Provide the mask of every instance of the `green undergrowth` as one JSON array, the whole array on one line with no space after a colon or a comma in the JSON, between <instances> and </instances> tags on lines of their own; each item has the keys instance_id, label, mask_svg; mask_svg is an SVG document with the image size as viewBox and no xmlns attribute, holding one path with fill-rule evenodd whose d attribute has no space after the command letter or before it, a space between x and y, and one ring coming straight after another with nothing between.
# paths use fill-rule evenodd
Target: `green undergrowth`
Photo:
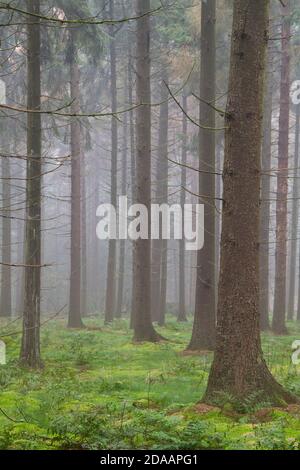
<instances>
[{"instance_id":1,"label":"green undergrowth","mask_svg":"<svg viewBox=\"0 0 300 470\"><path fill-rule=\"evenodd\" d=\"M300 407L296 406L280 409L271 408L268 403L260 403L256 396L240 413L228 405L226 396L220 398L220 407L214 408L198 403L205 390L212 357L211 353L188 355L182 354L191 334L191 322L179 325L170 316L166 326L158 331L170 341L157 344L132 344L132 336L126 321L119 321L110 326L103 326L103 322L94 317L84 321L89 328L79 331L65 329L65 321L51 321L42 328L42 345L44 368L38 372L18 367L18 354L20 343L20 335L4 336L7 347L7 365L0 367L0 449L226 449L300 449ZM263 334L263 345L267 363L278 380L291 391L300 396L300 367L291 363L291 346L293 341L300 338L300 328L291 324L289 336L275 337L269 334ZM6 327L2 323L1 334L19 330L16 324Z\"/></svg>"}]
</instances>

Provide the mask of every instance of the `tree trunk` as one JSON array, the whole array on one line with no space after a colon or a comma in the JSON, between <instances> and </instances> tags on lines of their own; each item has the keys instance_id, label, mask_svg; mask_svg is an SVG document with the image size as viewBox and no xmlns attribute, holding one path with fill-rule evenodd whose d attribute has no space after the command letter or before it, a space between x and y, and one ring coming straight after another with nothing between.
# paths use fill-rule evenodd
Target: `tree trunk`
<instances>
[{"instance_id":1,"label":"tree trunk","mask_svg":"<svg viewBox=\"0 0 300 470\"><path fill-rule=\"evenodd\" d=\"M160 118L159 153L158 157L161 164L161 178L162 190L161 194L162 198L161 203L168 204L168 143L169 121L169 114L168 91L166 85L168 82L168 75L167 64L163 64L163 76L161 96ZM166 306L167 286L168 260L168 240L162 240L161 249L161 273L160 296L158 325L163 326L165 323Z\"/></svg>"},{"instance_id":2,"label":"tree trunk","mask_svg":"<svg viewBox=\"0 0 300 470\"><path fill-rule=\"evenodd\" d=\"M292 204L292 218L291 225L292 223L291 238L290 260L289 285L288 308L288 320L293 320L295 312L295 295L296 273L297 241L298 228L299 196L299 181L297 177L299 177L299 172L298 168L299 164L299 136L300 114L300 107L298 104L296 107L296 115L295 138L295 151L294 162L295 174L296 176L293 180L293 188L292 195L293 199Z\"/></svg>"},{"instance_id":3,"label":"tree trunk","mask_svg":"<svg viewBox=\"0 0 300 470\"><path fill-rule=\"evenodd\" d=\"M125 273L126 241L121 239L120 244L118 278L117 306L116 311L116 318L121 318L122 314L123 298L124 285ZM122 173L121 194L126 197L127 191L127 130L127 115L125 115L123 119L123 141L122 164Z\"/></svg>"},{"instance_id":4,"label":"tree trunk","mask_svg":"<svg viewBox=\"0 0 300 470\"><path fill-rule=\"evenodd\" d=\"M217 208L216 218L215 233L215 268L216 290L216 310L217 308L218 286L219 281L220 261L220 248L221 228L222 206L222 200L221 202L222 194L222 178L218 174L216 181L216 198L218 198L215 203ZM224 138L223 135L220 139L216 148L216 165L218 172L222 172L223 162L223 146Z\"/></svg>"},{"instance_id":5,"label":"tree trunk","mask_svg":"<svg viewBox=\"0 0 300 470\"><path fill-rule=\"evenodd\" d=\"M23 315L24 309L25 272L25 268L21 267L22 268L18 268L18 276L16 288L16 304L15 311L18 316ZM23 221L18 221L17 242L18 243L17 258L19 264L25 264L25 248L26 244L25 235L25 229ZM25 220L26 216L23 216Z\"/></svg>"},{"instance_id":6,"label":"tree trunk","mask_svg":"<svg viewBox=\"0 0 300 470\"><path fill-rule=\"evenodd\" d=\"M116 304L116 239L110 239L109 244L107 266L106 302L105 305L105 323L109 323L112 322L115 314ZM118 146L118 126L117 119L112 115L111 126L111 200L110 202L115 209L117 205L117 168ZM110 44L111 88L111 112L114 113L117 111L117 83L116 60L116 47L114 35L114 31L115 27L111 25L110 30L111 37ZM110 1L110 18L114 18L114 0Z\"/></svg>"},{"instance_id":7,"label":"tree trunk","mask_svg":"<svg viewBox=\"0 0 300 470\"><path fill-rule=\"evenodd\" d=\"M166 305L167 289L167 283L168 261L168 241L163 239L162 243L161 264L161 277L160 294L159 311L159 315L158 322L159 326L164 326L165 324Z\"/></svg>"},{"instance_id":8,"label":"tree trunk","mask_svg":"<svg viewBox=\"0 0 300 470\"><path fill-rule=\"evenodd\" d=\"M148 104L151 100L150 73L150 18L147 14L150 10L150 0L136 0L136 15L139 19L137 21L136 83L136 99L138 104L144 104L137 108L136 115L136 178L137 182L136 187L136 202L145 206L148 210L149 218L148 216L149 231L151 227L151 109ZM134 271L134 280L133 278L135 300L134 301L135 306L134 325L134 341L158 341L160 338L154 329L151 320L151 239L139 239L135 242Z\"/></svg>"},{"instance_id":9,"label":"tree trunk","mask_svg":"<svg viewBox=\"0 0 300 470\"><path fill-rule=\"evenodd\" d=\"M160 99L161 103L160 108L159 125L158 148L156 168L156 191L155 200L156 204L168 204L168 118L169 114L168 97L168 90L165 83L168 83L167 65L163 64L163 70L162 74ZM167 277L167 271L166 267L167 261L167 240L162 240L160 232L160 239L152 241L152 320L157 321L162 326L165 320Z\"/></svg>"},{"instance_id":10,"label":"tree trunk","mask_svg":"<svg viewBox=\"0 0 300 470\"><path fill-rule=\"evenodd\" d=\"M215 171L215 132L211 130L200 129L199 137L200 141L200 171L212 173L199 173L199 190L201 195L205 196L204 200L199 202L205 203L205 216L204 220L205 232L205 243L203 249L198 251L195 312L192 336L188 350L214 349L215 342L216 305L215 252L215 175L211 174ZM216 55L215 29L216 17L216 4L215 0L206 3L202 2L201 27L201 66L200 89L200 97L207 102L212 103L215 99L215 77ZM200 125L215 128L215 112L212 107L201 102L200 107Z\"/></svg>"},{"instance_id":11,"label":"tree trunk","mask_svg":"<svg viewBox=\"0 0 300 470\"><path fill-rule=\"evenodd\" d=\"M287 207L288 181L289 125L290 76L290 54L289 48L291 29L290 14L289 5L282 7L282 30L281 73L280 96L279 134L278 151L277 195L276 208L276 237L275 270L274 305L272 328L273 332L277 334L286 334L287 330L285 325L286 311L286 275L287 241Z\"/></svg>"},{"instance_id":12,"label":"tree trunk","mask_svg":"<svg viewBox=\"0 0 300 470\"><path fill-rule=\"evenodd\" d=\"M295 145L295 150L296 156L298 153L298 159L299 157L299 147L300 119L300 105L297 105L296 116L296 123L295 140L296 138ZM299 262L298 271L298 290L297 294L298 294L297 315L297 321L300 321L300 250L299 248L298 258ZM296 171L296 176L299 176L300 174L299 170ZM297 189L297 196L298 198L299 190L299 186Z\"/></svg>"},{"instance_id":13,"label":"tree trunk","mask_svg":"<svg viewBox=\"0 0 300 470\"><path fill-rule=\"evenodd\" d=\"M9 157L5 156L2 156L2 179L3 177L2 188L3 193L2 196L3 209L2 224L2 256L1 277L1 294L0 313L0 317L10 317L12 313L11 280L11 213L10 208L11 202L10 179L10 166Z\"/></svg>"},{"instance_id":14,"label":"tree trunk","mask_svg":"<svg viewBox=\"0 0 300 470\"><path fill-rule=\"evenodd\" d=\"M96 227L95 214L100 200L99 189L99 180L98 176L99 172L98 164L98 159L96 159L93 168L94 171L92 187L93 189L93 195L91 203L91 207L90 218L92 227L90 244L91 262L90 294L89 294L92 300L93 310L98 313L101 309L100 292L99 286L100 284L100 244L99 240L96 235Z\"/></svg>"},{"instance_id":15,"label":"tree trunk","mask_svg":"<svg viewBox=\"0 0 300 470\"><path fill-rule=\"evenodd\" d=\"M262 159L261 195L260 218L260 287L260 302L259 306L260 312L260 326L262 331L266 331L270 328L269 317L269 242L270 220L270 174L271 167L272 133L272 71L273 61L270 52L270 44L267 55L267 65L265 89L264 111L263 128Z\"/></svg>"},{"instance_id":16,"label":"tree trunk","mask_svg":"<svg viewBox=\"0 0 300 470\"><path fill-rule=\"evenodd\" d=\"M20 360L24 365L35 368L41 367L40 346L40 325L41 275L41 177L42 170L41 163L41 114L37 113L27 113L27 165L26 188L26 211L25 270L25 290L22 339L20 355ZM40 20L34 17L27 16L27 109L40 111L41 101L40 43ZM40 11L40 0L27 0L27 12L39 15Z\"/></svg>"},{"instance_id":17,"label":"tree trunk","mask_svg":"<svg viewBox=\"0 0 300 470\"><path fill-rule=\"evenodd\" d=\"M134 84L133 79L133 73L132 52L131 39L128 32L128 52L129 56L128 61L128 104L130 109L129 116L130 147L130 168L132 197L131 197L133 205L136 200L136 168L135 145L135 123L133 107L133 88ZM136 265L135 258L136 252L135 247L135 243L132 243L132 277L131 300L130 324L130 328L133 328L136 309L135 301L136 301L134 280L135 278L134 270Z\"/></svg>"},{"instance_id":18,"label":"tree trunk","mask_svg":"<svg viewBox=\"0 0 300 470\"><path fill-rule=\"evenodd\" d=\"M81 328L84 326L81 318L81 127L78 118L72 118L71 125L71 262L70 285L70 299L69 310L68 327L73 328ZM80 75L76 51L76 30L70 30L70 64L71 98L72 102L71 109L71 113L78 114L80 111Z\"/></svg>"},{"instance_id":19,"label":"tree trunk","mask_svg":"<svg viewBox=\"0 0 300 470\"><path fill-rule=\"evenodd\" d=\"M179 311L177 319L178 322L186 322L187 320L186 314L185 283L186 276L185 259L185 241L183 237L179 242ZM187 117L184 113L182 116L182 138L181 161L182 166L181 169L181 181L180 204L183 212L186 196L185 191L187 179L186 170L187 158ZM187 112L187 96L185 92L183 94L182 105L183 109ZM184 230L184 224L183 227Z\"/></svg>"},{"instance_id":20,"label":"tree trunk","mask_svg":"<svg viewBox=\"0 0 300 470\"><path fill-rule=\"evenodd\" d=\"M83 152L81 156L82 160L82 164L84 171L81 177L82 198L81 205L82 216L81 225L82 243L81 264L82 268L81 273L81 317L87 316L87 254L87 214L86 208L87 204L86 195L86 186L85 163L85 158Z\"/></svg>"},{"instance_id":21,"label":"tree trunk","mask_svg":"<svg viewBox=\"0 0 300 470\"><path fill-rule=\"evenodd\" d=\"M263 108L264 68L268 29L268 0L234 0L234 8L228 100L226 109L225 154L223 177L224 184L223 197L223 212L221 246L221 263L218 298L218 323L215 354L204 399L208 403L218 403L222 394L226 394L227 401L233 403L254 401L266 401L275 405L295 402L296 398L282 388L274 379L266 365L261 348L259 318L259 218L262 122Z\"/></svg>"}]
</instances>

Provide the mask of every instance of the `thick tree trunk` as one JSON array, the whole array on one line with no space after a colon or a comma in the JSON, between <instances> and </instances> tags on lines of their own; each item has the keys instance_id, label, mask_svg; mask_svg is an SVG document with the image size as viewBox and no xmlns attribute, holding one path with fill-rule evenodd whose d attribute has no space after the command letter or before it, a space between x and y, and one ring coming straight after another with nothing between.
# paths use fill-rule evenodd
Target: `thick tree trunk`
<instances>
[{"instance_id":1,"label":"thick tree trunk","mask_svg":"<svg viewBox=\"0 0 300 470\"><path fill-rule=\"evenodd\" d=\"M299 176L299 172L298 168L299 164L299 137L300 115L300 106L297 104L296 109L295 141L295 151L294 162L293 167L296 169L295 172L296 177L293 181L293 188L292 195L293 199L292 204L292 218L291 225L292 223L291 238L290 258L289 281L288 310L288 320L293 320L295 312L295 295L296 273L296 263L297 253L298 223L299 201L298 202L299 194L299 181L297 177Z\"/></svg>"},{"instance_id":2,"label":"thick tree trunk","mask_svg":"<svg viewBox=\"0 0 300 470\"><path fill-rule=\"evenodd\" d=\"M282 36L280 101L279 131L278 154L277 198L276 205L276 237L275 270L274 303L272 329L275 334L287 334L285 322L286 314L286 273L287 251L287 206L288 184L289 121L290 79L290 62L289 47L291 30L290 13L288 6L282 9Z\"/></svg>"},{"instance_id":3,"label":"thick tree trunk","mask_svg":"<svg viewBox=\"0 0 300 470\"><path fill-rule=\"evenodd\" d=\"M10 317L12 313L12 303L11 280L11 213L10 208L11 202L10 179L10 166L9 157L2 156L2 179L3 177L2 190L3 216L2 221L2 256L1 277L1 292L0 313L0 317Z\"/></svg>"},{"instance_id":4,"label":"thick tree trunk","mask_svg":"<svg viewBox=\"0 0 300 470\"><path fill-rule=\"evenodd\" d=\"M72 118L71 125L71 261L70 284L70 293L69 310L68 327L73 328L81 328L84 326L81 318L81 127L78 118ZM72 113L77 114L80 112L80 74L77 61L76 46L76 30L70 31L70 78L72 106L71 105Z\"/></svg>"},{"instance_id":5,"label":"thick tree trunk","mask_svg":"<svg viewBox=\"0 0 300 470\"><path fill-rule=\"evenodd\" d=\"M40 325L41 275L41 177L42 172L41 161L41 114L37 113L27 113L27 159L26 194L26 225L25 230L26 234L25 245L25 290L22 339L20 355L20 360L24 365L36 368L41 366L40 347ZM40 111L41 101L40 43L40 22L38 18L27 16L27 109ZM27 0L27 11L38 15L40 11L40 0Z\"/></svg>"},{"instance_id":6,"label":"thick tree trunk","mask_svg":"<svg viewBox=\"0 0 300 470\"><path fill-rule=\"evenodd\" d=\"M267 66L265 88L264 113L263 126L262 161L261 194L260 219L260 254L260 302L259 306L260 312L260 326L263 331L270 329L269 316L269 242L270 220L270 180L272 141L272 71L273 61L270 52L270 44L267 56Z\"/></svg>"},{"instance_id":7,"label":"thick tree trunk","mask_svg":"<svg viewBox=\"0 0 300 470\"><path fill-rule=\"evenodd\" d=\"M208 173L199 173L199 190L201 195L205 196L205 200L199 201L205 204L205 217L204 221L205 231L205 243L203 249L198 252L195 311L192 337L187 350L214 349L215 345L216 301L215 250L215 177L213 173L215 169L215 134L213 130L206 130L202 128L199 133L200 145L200 170ZM206 3L202 2L201 27L201 63L200 98L210 103L215 100L215 77L216 55L215 30L216 14L216 4L215 0ZM212 107L201 102L200 107L200 125L215 128L215 112Z\"/></svg>"},{"instance_id":8,"label":"thick tree trunk","mask_svg":"<svg viewBox=\"0 0 300 470\"><path fill-rule=\"evenodd\" d=\"M178 322L186 322L187 320L186 312L185 285L186 274L185 261L185 241L183 237L179 242L179 312L177 318ZM187 116L183 113L182 122L182 137L181 160L181 164L183 165L181 168L181 181L180 204L183 211L186 197L186 191L182 188L186 188L187 177L186 173L186 169L185 165L187 164ZM182 105L183 109L187 112L187 96L185 92L183 94Z\"/></svg>"},{"instance_id":9,"label":"thick tree trunk","mask_svg":"<svg viewBox=\"0 0 300 470\"><path fill-rule=\"evenodd\" d=\"M148 210L149 218L148 216L149 231L151 227L151 107L148 105L151 101L150 72L150 20L149 15L145 15L150 11L150 0L136 0L136 14L139 18L137 24L136 81L136 99L138 104L144 104L136 109L136 178L137 182L136 187L136 202L145 206ZM134 280L133 278L135 300L134 325L134 341L157 341L160 339L153 327L151 320L151 239L139 239L135 242L134 271Z\"/></svg>"},{"instance_id":10,"label":"thick tree trunk","mask_svg":"<svg viewBox=\"0 0 300 470\"><path fill-rule=\"evenodd\" d=\"M107 266L106 296L105 311L105 323L109 323L112 322L115 314L116 304L116 239L110 239L109 242ZM118 147L118 123L116 118L112 115L111 126L111 200L110 202L115 209L117 205L117 169ZM111 112L114 113L117 111L117 82L116 59L116 46L114 36L114 26L111 26L110 55L110 61L111 73L110 77L111 81ZM114 0L110 1L110 17L114 18Z\"/></svg>"},{"instance_id":11,"label":"thick tree trunk","mask_svg":"<svg viewBox=\"0 0 300 470\"><path fill-rule=\"evenodd\" d=\"M282 388L275 380L268 369L264 359L261 347L259 317L259 215L260 193L261 147L265 55L268 31L268 0L234 0L234 7L229 86L226 114L225 148L223 206L221 249L221 263L218 302L218 323L215 354L204 399L208 403L219 403L220 394L226 394L227 400L232 403L249 401L251 398L256 401L267 401L275 405L281 405L286 402L295 402L296 398Z\"/></svg>"}]
</instances>

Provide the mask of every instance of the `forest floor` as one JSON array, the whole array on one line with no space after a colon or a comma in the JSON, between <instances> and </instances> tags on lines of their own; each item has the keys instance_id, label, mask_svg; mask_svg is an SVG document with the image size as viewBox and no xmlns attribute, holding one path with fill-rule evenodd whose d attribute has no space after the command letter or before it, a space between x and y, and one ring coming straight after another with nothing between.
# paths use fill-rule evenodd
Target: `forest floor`
<instances>
[{"instance_id":1,"label":"forest floor","mask_svg":"<svg viewBox=\"0 0 300 470\"><path fill-rule=\"evenodd\" d=\"M166 327L158 329L170 341L158 344L132 344L132 334L126 321L118 321L108 328L94 318L85 321L89 328L80 331L66 330L64 321L52 321L42 328L42 354L45 368L38 372L19 368L17 361L21 335L3 336L7 346L7 365L0 367L0 449L218 449L300 449L300 405L275 409L253 397L253 402L239 410L228 405L228 396L220 397L220 407L212 408L198 403L204 393L212 357L211 353L187 355L182 353L191 334L191 323L179 324L169 317ZM300 396L300 366L293 365L291 359L293 341L300 338L300 327L289 324L290 335L281 337L263 334L263 344L267 363L278 380L289 389ZM19 331L15 323L6 328L2 322L1 335L9 331Z\"/></svg>"}]
</instances>

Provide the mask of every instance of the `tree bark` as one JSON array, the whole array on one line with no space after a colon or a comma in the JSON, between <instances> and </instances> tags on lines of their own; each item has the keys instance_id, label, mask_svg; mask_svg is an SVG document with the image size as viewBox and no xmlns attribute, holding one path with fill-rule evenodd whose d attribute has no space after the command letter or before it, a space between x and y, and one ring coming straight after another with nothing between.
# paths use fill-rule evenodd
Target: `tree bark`
<instances>
[{"instance_id":1,"label":"tree bark","mask_svg":"<svg viewBox=\"0 0 300 470\"><path fill-rule=\"evenodd\" d=\"M116 318L121 318L122 314L123 298L124 285L125 275L125 269L126 247L126 241L121 239L120 244L119 260L118 279L117 304L116 311ZM126 197L127 191L127 150L128 152L127 143L127 135L128 121L126 114L123 119L123 140L122 163L122 173L121 194Z\"/></svg>"},{"instance_id":2,"label":"tree bark","mask_svg":"<svg viewBox=\"0 0 300 470\"><path fill-rule=\"evenodd\" d=\"M205 216L204 220L205 234L205 243L203 249L198 252L197 265L196 296L194 321L191 341L188 346L188 350L214 349L215 345L216 303L215 249L215 177L213 173L215 169L215 131L201 128L199 133L200 155L199 169L212 174L199 172L199 191L206 199L199 201L205 204ZM215 100L215 90L216 44L215 39L216 5L215 0L206 3L202 2L201 27L201 66L200 89L200 98L210 103ZM215 128L215 110L210 106L201 101L200 108L200 122L202 126Z\"/></svg>"},{"instance_id":3,"label":"tree bark","mask_svg":"<svg viewBox=\"0 0 300 470\"><path fill-rule=\"evenodd\" d=\"M292 227L291 234L290 262L289 277L288 313L288 320L293 320L295 312L295 295L296 273L296 269L297 247L298 246L297 239L298 229L299 195L299 179L298 181L299 173L298 167L299 165L299 137L300 115L300 107L298 104L296 108L295 141L295 149L294 162L293 166L295 169L295 176L297 176L293 179L292 204L292 219L291 223Z\"/></svg>"},{"instance_id":4,"label":"tree bark","mask_svg":"<svg viewBox=\"0 0 300 470\"><path fill-rule=\"evenodd\" d=\"M110 239L109 244L107 266L106 300L105 307L105 323L109 323L113 321L116 307L116 239ZM118 126L117 119L112 115L111 126L111 200L110 202L115 209L117 205L117 168L118 146ZM110 29L111 38L110 43L111 89L111 112L114 113L117 111L117 82L116 59L116 48L114 34L115 27L112 25ZM110 18L114 18L114 0L110 0Z\"/></svg>"},{"instance_id":5,"label":"tree bark","mask_svg":"<svg viewBox=\"0 0 300 470\"><path fill-rule=\"evenodd\" d=\"M277 334L287 334L285 322L286 314L286 275L287 241L287 206L288 184L289 122L290 81L290 54L289 47L291 30L290 11L288 2L284 2L288 5L282 8L282 37L281 42L282 46L281 57L280 112L279 121L278 163L276 214L276 237L275 270L274 305L272 328L273 332Z\"/></svg>"},{"instance_id":6,"label":"tree bark","mask_svg":"<svg viewBox=\"0 0 300 470\"><path fill-rule=\"evenodd\" d=\"M26 235L25 244L25 290L22 338L20 356L21 363L30 367L37 368L42 365L40 353L40 325L41 275L41 177L42 172L41 159L41 114L37 113L27 113L27 164L26 187L26 222L25 231ZM27 17L27 109L39 111L41 106L41 82L40 59L40 20L34 17ZM40 0L27 0L27 11L39 15L40 11Z\"/></svg>"},{"instance_id":7,"label":"tree bark","mask_svg":"<svg viewBox=\"0 0 300 470\"><path fill-rule=\"evenodd\" d=\"M136 202L145 206L148 210L148 219L149 231L151 226L151 110L149 104L151 100L150 71L150 18L147 14L150 10L150 0L136 0L137 29L136 38L137 42L136 61L136 97L137 103L141 105L137 108L136 115L136 178L137 182L136 187ZM154 342L160 339L153 327L151 319L151 239L139 239L135 242L134 271L134 280L133 278L135 301L135 313L133 321L135 341L150 341Z\"/></svg>"},{"instance_id":8,"label":"tree bark","mask_svg":"<svg viewBox=\"0 0 300 470\"><path fill-rule=\"evenodd\" d=\"M133 89L134 85L133 76L133 65L132 50L130 34L128 29L128 52L129 56L128 61L128 102L130 110L129 115L130 148L130 165L131 187L132 194L131 195L132 204L134 204L136 200L136 166L135 143L135 118L133 109ZM130 328L133 329L135 315L136 309L136 304L135 287L134 282L135 276L134 272L136 263L135 259L136 253L135 247L135 243L132 243L132 274L131 301L130 324Z\"/></svg>"},{"instance_id":9,"label":"tree bark","mask_svg":"<svg viewBox=\"0 0 300 470\"><path fill-rule=\"evenodd\" d=\"M268 20L269 0L234 0L234 6L230 70L226 116L225 147L222 233L221 244L221 261L218 300L218 322L215 354L204 399L208 403L219 403L221 393L226 395L226 400L232 404L249 402L249 400L266 401L274 405L296 402L296 398L286 391L275 380L268 369L262 353L259 320L259 216L260 194L261 148L265 55L268 32Z\"/></svg>"},{"instance_id":10,"label":"tree bark","mask_svg":"<svg viewBox=\"0 0 300 470\"><path fill-rule=\"evenodd\" d=\"M69 310L68 327L73 328L80 328L84 327L81 317L81 127L78 118L72 118L71 125L71 261L70 284L70 293ZM71 29L70 34L70 91L72 103L71 108L71 113L78 114L80 111L80 75L76 51L76 31Z\"/></svg>"},{"instance_id":11,"label":"tree bark","mask_svg":"<svg viewBox=\"0 0 300 470\"><path fill-rule=\"evenodd\" d=\"M168 204L168 119L169 115L168 94L168 90L166 86L168 82L167 65L162 63L162 72L160 100L159 132L158 141L158 150L156 168L156 189L155 200L156 204ZM152 241L152 320L157 321L162 326L165 321L167 279L167 251L168 247L167 240L163 240L160 233L160 239Z\"/></svg>"},{"instance_id":12,"label":"tree bark","mask_svg":"<svg viewBox=\"0 0 300 470\"><path fill-rule=\"evenodd\" d=\"M11 212L10 207L11 203L10 178L10 166L9 157L2 156L2 176L3 180L2 187L3 196L2 194L3 208L4 206L2 221L2 256L1 277L1 292L0 313L0 317L10 317L12 313L12 303L11 280Z\"/></svg>"},{"instance_id":13,"label":"tree bark","mask_svg":"<svg viewBox=\"0 0 300 470\"><path fill-rule=\"evenodd\" d=\"M295 140L296 138L295 145L295 151L299 156L299 149L300 119L300 105L297 105L296 116L296 125ZM298 272L298 290L297 294L298 294L297 315L297 321L300 321L300 248L299 250L298 257L299 261ZM298 169L295 176L300 176L300 173ZM299 186L298 188L298 195L299 193Z\"/></svg>"},{"instance_id":14,"label":"tree bark","mask_svg":"<svg viewBox=\"0 0 300 470\"><path fill-rule=\"evenodd\" d=\"M260 220L260 297L260 302L259 306L260 312L260 326L262 331L269 330L270 326L269 317L269 242L270 220L270 175L271 167L272 133L272 71L273 61L270 52L270 44L267 55L267 66L265 84L264 117L263 122L262 164L261 191Z\"/></svg>"},{"instance_id":15,"label":"tree bark","mask_svg":"<svg viewBox=\"0 0 300 470\"><path fill-rule=\"evenodd\" d=\"M187 320L186 312L185 285L186 274L185 261L185 241L183 237L179 242L179 311L177 319L178 322L186 322ZM186 194L185 189L187 180L186 169L185 165L187 164L187 117L184 113L182 116L182 137L181 160L181 164L183 165L181 168L181 181L180 204L183 211L186 198ZM187 96L185 92L183 92L182 105L183 109L187 112ZM183 225L183 231L184 229L184 223Z\"/></svg>"},{"instance_id":16,"label":"tree bark","mask_svg":"<svg viewBox=\"0 0 300 470\"><path fill-rule=\"evenodd\" d=\"M82 194L81 209L82 213L81 222L81 231L82 237L81 244L82 242L81 265L82 266L81 273L81 317L87 316L87 291L88 287L87 282L87 213L86 186L85 163L85 157L83 152L81 156L82 160L82 164L84 171L81 177L81 186Z\"/></svg>"}]
</instances>

